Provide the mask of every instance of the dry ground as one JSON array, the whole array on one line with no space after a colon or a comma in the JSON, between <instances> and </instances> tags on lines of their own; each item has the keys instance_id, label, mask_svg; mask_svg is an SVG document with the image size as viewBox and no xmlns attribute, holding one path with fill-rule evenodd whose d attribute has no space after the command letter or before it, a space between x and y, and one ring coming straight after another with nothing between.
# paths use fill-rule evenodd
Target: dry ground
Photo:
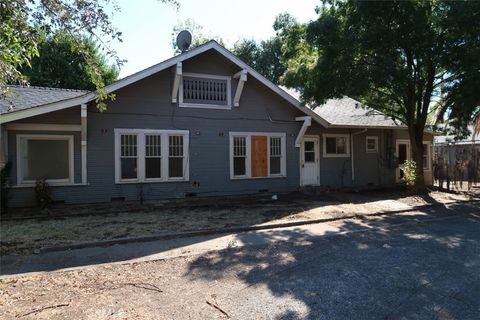
<instances>
[{"instance_id":1,"label":"dry ground","mask_svg":"<svg viewBox=\"0 0 480 320\"><path fill-rule=\"evenodd\" d=\"M4 279L0 279L0 319L296 319L478 319L480 309L475 294L480 289L478 245L480 240L478 231L479 215L471 216L463 207L454 211L444 208L448 214L432 219L426 215L401 218L393 216L373 217L368 229L355 232L361 226L359 219L330 222L340 225L342 231L354 231L346 235L334 234L328 237L304 238L305 234L294 231L270 230L272 238L282 236L297 240L265 246L234 248L202 255L128 264L100 266L61 272L55 272ZM412 222L412 218L425 219L422 223Z\"/></svg>"},{"instance_id":2,"label":"dry ground","mask_svg":"<svg viewBox=\"0 0 480 320\"><path fill-rule=\"evenodd\" d=\"M407 210L415 206L437 203L448 203L478 198L478 194L470 193L451 193L432 191L426 196L413 196L406 193L378 192L354 193L334 193L305 196L280 196L279 201L245 201L241 204L232 206L227 203L217 203L199 207L159 208L153 211L119 212L114 213L85 215L85 207L82 207L82 215L74 215L38 219L8 220L1 221L0 254L16 253L21 254L29 254L41 248L75 244L94 241L167 234L203 230L260 225L334 218L356 215L366 215L375 213ZM70 214L76 209L68 207ZM95 212L95 205L90 209Z\"/></svg>"}]
</instances>

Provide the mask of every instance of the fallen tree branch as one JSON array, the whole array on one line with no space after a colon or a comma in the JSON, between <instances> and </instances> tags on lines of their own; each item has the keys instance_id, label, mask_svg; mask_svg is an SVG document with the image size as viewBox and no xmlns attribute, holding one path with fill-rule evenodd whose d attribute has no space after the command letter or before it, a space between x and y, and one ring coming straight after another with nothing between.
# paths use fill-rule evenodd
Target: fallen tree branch
<instances>
[{"instance_id":1,"label":"fallen tree branch","mask_svg":"<svg viewBox=\"0 0 480 320\"><path fill-rule=\"evenodd\" d=\"M152 284L148 283L123 283L123 285L127 285L142 289L154 291L158 292L163 293L163 290Z\"/></svg>"},{"instance_id":2,"label":"fallen tree branch","mask_svg":"<svg viewBox=\"0 0 480 320\"><path fill-rule=\"evenodd\" d=\"M35 309L31 311L21 315L17 315L16 317L18 318L20 317L24 317L28 315L35 314L46 310L51 309L62 307L69 306L70 302L66 303L60 304L48 306L37 309Z\"/></svg>"},{"instance_id":3,"label":"fallen tree branch","mask_svg":"<svg viewBox=\"0 0 480 320\"><path fill-rule=\"evenodd\" d=\"M207 300L206 303L211 306L218 310L219 311L227 317L230 318L229 314L220 308L220 307L213 303Z\"/></svg>"}]
</instances>

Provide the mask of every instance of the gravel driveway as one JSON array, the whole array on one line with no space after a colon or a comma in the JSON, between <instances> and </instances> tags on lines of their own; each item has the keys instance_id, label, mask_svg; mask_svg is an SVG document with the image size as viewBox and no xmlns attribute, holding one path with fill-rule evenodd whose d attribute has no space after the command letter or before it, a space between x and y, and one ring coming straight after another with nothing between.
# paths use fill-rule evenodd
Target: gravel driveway
<instances>
[{"instance_id":1,"label":"gravel driveway","mask_svg":"<svg viewBox=\"0 0 480 320\"><path fill-rule=\"evenodd\" d=\"M367 319L480 319L480 313L480 218L478 207L462 205L439 209L428 215L421 212L407 216L390 216L342 221L339 230L321 237L308 237L304 231L292 230L271 230L269 237L279 240L267 245L227 249L206 254L147 262L100 266L65 272L56 272L0 280L0 319L63 319L67 318L96 319ZM243 234L237 234L238 241L242 241Z\"/></svg>"}]
</instances>

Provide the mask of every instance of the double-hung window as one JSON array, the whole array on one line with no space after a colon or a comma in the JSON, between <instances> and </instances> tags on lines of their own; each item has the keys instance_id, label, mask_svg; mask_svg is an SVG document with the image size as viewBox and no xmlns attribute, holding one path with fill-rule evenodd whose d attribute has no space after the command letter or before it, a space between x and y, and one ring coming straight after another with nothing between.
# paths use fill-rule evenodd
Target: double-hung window
<instances>
[{"instance_id":1,"label":"double-hung window","mask_svg":"<svg viewBox=\"0 0 480 320\"><path fill-rule=\"evenodd\" d=\"M286 176L286 160L285 137L285 133L256 133L230 132L230 175L231 179L259 178L276 177L282 177Z\"/></svg>"},{"instance_id":2,"label":"double-hung window","mask_svg":"<svg viewBox=\"0 0 480 320\"><path fill-rule=\"evenodd\" d=\"M327 158L330 157L350 157L349 134L323 134L323 156Z\"/></svg>"},{"instance_id":3,"label":"double-hung window","mask_svg":"<svg viewBox=\"0 0 480 320\"><path fill-rule=\"evenodd\" d=\"M45 179L49 183L53 185L58 184L74 184L74 158L73 135L49 135L19 134L17 137L17 159L18 163L17 176L17 182L19 185L26 184L33 184L36 180Z\"/></svg>"},{"instance_id":4,"label":"double-hung window","mask_svg":"<svg viewBox=\"0 0 480 320\"><path fill-rule=\"evenodd\" d=\"M186 181L189 179L188 166L188 145L189 135L188 131L180 130L156 130L134 129L115 129L115 174L117 183L136 182Z\"/></svg>"}]
</instances>

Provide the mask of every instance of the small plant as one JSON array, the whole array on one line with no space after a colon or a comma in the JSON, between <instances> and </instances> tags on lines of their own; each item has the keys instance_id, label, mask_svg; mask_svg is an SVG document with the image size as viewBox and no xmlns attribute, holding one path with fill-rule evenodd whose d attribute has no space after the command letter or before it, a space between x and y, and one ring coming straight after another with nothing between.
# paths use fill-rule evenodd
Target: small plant
<instances>
[{"instance_id":1,"label":"small plant","mask_svg":"<svg viewBox=\"0 0 480 320\"><path fill-rule=\"evenodd\" d=\"M412 160L406 160L402 166L401 167L402 170L404 174L403 180L404 180L407 187L412 187L415 185L416 175L416 162Z\"/></svg>"},{"instance_id":2,"label":"small plant","mask_svg":"<svg viewBox=\"0 0 480 320\"><path fill-rule=\"evenodd\" d=\"M44 209L48 207L52 201L51 193L49 184L47 183L45 179L41 179L36 181L35 189L35 193L38 206L43 210Z\"/></svg>"},{"instance_id":3,"label":"small plant","mask_svg":"<svg viewBox=\"0 0 480 320\"><path fill-rule=\"evenodd\" d=\"M9 195L9 193L8 182L11 170L12 165L11 162L7 162L4 166L0 171L0 191L1 211L5 213L8 207Z\"/></svg>"}]
</instances>

